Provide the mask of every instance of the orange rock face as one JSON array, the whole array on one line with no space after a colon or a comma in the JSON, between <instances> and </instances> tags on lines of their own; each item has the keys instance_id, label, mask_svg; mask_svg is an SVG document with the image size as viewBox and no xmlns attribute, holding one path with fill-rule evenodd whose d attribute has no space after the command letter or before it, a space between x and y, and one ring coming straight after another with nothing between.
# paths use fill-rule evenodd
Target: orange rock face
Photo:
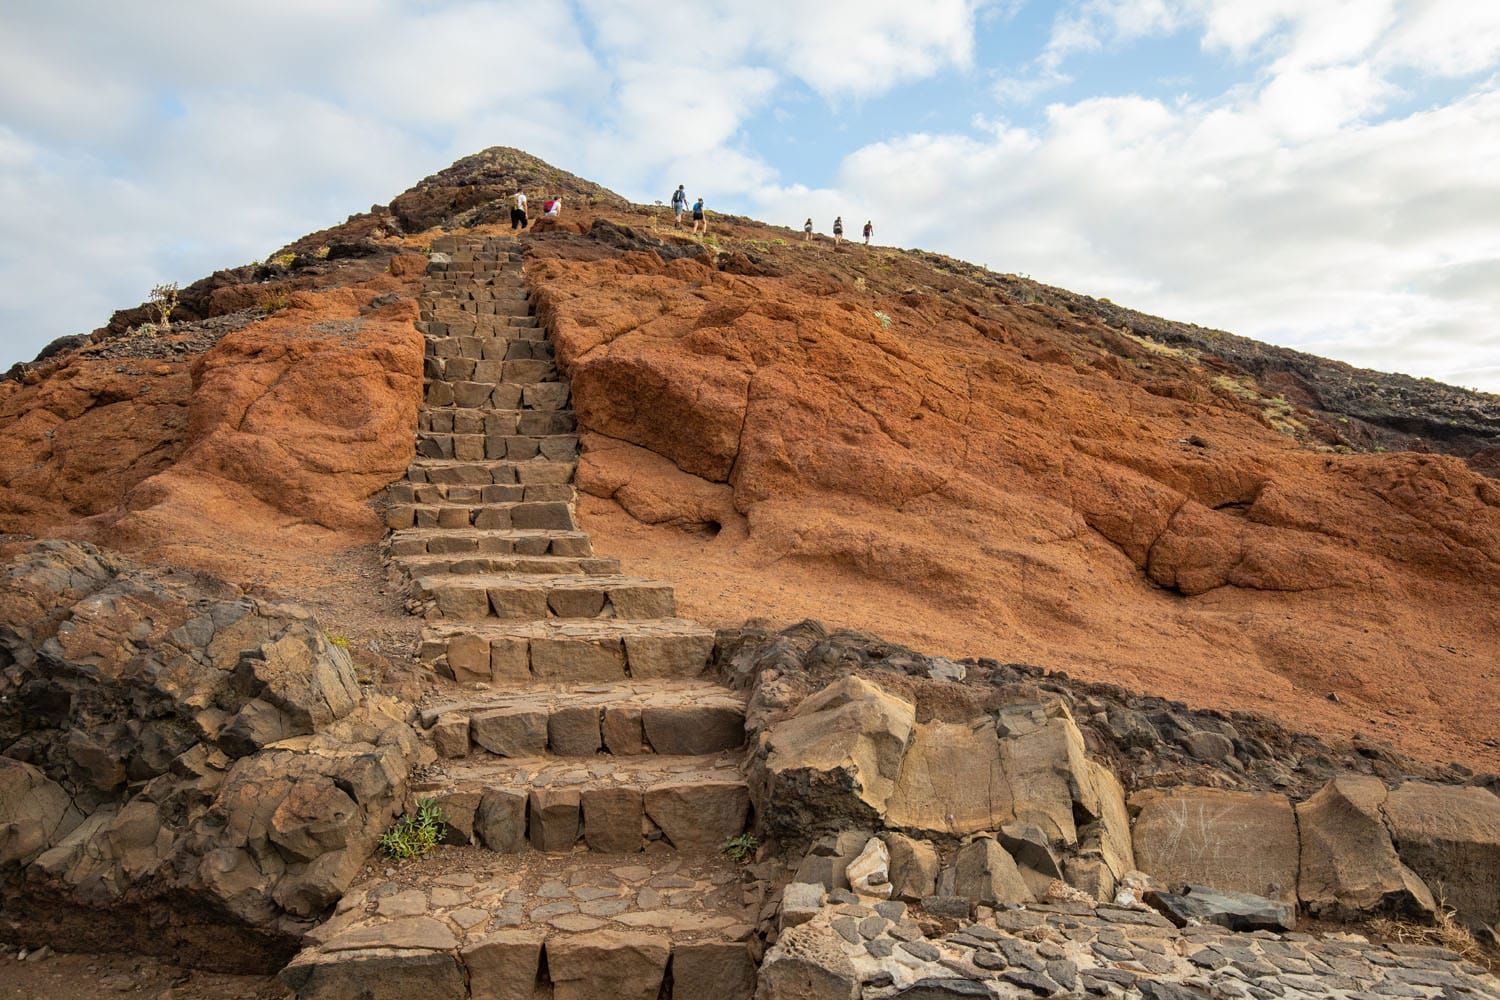
<instances>
[{"instance_id":1,"label":"orange rock face","mask_svg":"<svg viewBox=\"0 0 1500 1000\"><path fill-rule=\"evenodd\" d=\"M1391 740L1420 755L1500 764L1493 713L1500 691L1500 485L1455 458L1416 454L1356 455L1313 449L1276 430L1264 404L1205 360L1054 309L1003 302L987 287L888 251L769 243L776 230L738 225L716 230L724 255L663 262L657 254L563 236L537 238L530 267L589 437L579 477L589 529L603 549L675 582L684 612L712 622L817 617L943 653L1017 659L1212 706L1267 711L1304 726Z\"/></svg>"},{"instance_id":2,"label":"orange rock face","mask_svg":"<svg viewBox=\"0 0 1500 1000\"><path fill-rule=\"evenodd\" d=\"M218 339L207 351L180 358L134 357L128 345L113 358L75 354L34 385L7 384L0 399L0 531L83 537L160 560L216 571L240 581L269 582L277 567L310 551L328 551L380 538L381 525L366 501L384 485L401 476L412 454L412 430L420 400L422 339L413 326L417 311L406 282L384 274L344 287L293 293L286 308Z\"/></svg>"}]
</instances>

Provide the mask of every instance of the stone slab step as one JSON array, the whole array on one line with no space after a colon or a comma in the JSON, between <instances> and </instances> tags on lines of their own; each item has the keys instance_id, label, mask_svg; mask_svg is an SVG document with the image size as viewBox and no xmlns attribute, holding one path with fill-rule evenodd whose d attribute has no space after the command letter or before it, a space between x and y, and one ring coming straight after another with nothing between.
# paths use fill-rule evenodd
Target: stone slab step
<instances>
[{"instance_id":1,"label":"stone slab step","mask_svg":"<svg viewBox=\"0 0 1500 1000\"><path fill-rule=\"evenodd\" d=\"M539 437L575 433L577 429L576 414L571 410L547 410L497 409L455 406L442 409L423 410L419 418L419 430L428 432Z\"/></svg>"},{"instance_id":2,"label":"stone slab step","mask_svg":"<svg viewBox=\"0 0 1500 1000\"><path fill-rule=\"evenodd\" d=\"M428 356L423 361L424 379L453 382L470 381L494 384L505 382L522 382L517 379L504 380L504 365L512 363L500 358L491 359L461 358L439 358ZM541 384L550 384L558 379L541 380Z\"/></svg>"},{"instance_id":3,"label":"stone slab step","mask_svg":"<svg viewBox=\"0 0 1500 1000\"><path fill-rule=\"evenodd\" d=\"M459 682L516 683L534 680L561 682L609 681L624 678L691 678L701 676L712 652L715 633L695 622L672 618L650 620L588 619L555 619L523 623L480 622L430 625L423 632L419 656L424 665Z\"/></svg>"},{"instance_id":4,"label":"stone slab step","mask_svg":"<svg viewBox=\"0 0 1500 1000\"><path fill-rule=\"evenodd\" d=\"M539 458L523 461L495 460L465 461L419 458L408 467L407 478L413 483L460 484L473 485L523 483L528 485L545 483L562 484L571 483L575 473L576 461L552 461Z\"/></svg>"},{"instance_id":5,"label":"stone slab step","mask_svg":"<svg viewBox=\"0 0 1500 1000\"><path fill-rule=\"evenodd\" d=\"M554 618L577 619L610 618L623 620L670 618L676 615L675 595L670 583L618 575L550 575L484 574L426 576L415 579L412 596L441 618L451 620L474 620L495 619L526 621Z\"/></svg>"},{"instance_id":6,"label":"stone slab step","mask_svg":"<svg viewBox=\"0 0 1500 1000\"><path fill-rule=\"evenodd\" d=\"M443 529L410 528L394 531L385 544L392 557L415 555L512 555L585 557L593 555L589 536L582 531Z\"/></svg>"},{"instance_id":7,"label":"stone slab step","mask_svg":"<svg viewBox=\"0 0 1500 1000\"><path fill-rule=\"evenodd\" d=\"M539 436L515 435L452 434L418 431L416 435L416 451L419 457L471 461L507 459L513 461L525 461L540 457L552 461L576 461L578 454L578 438L576 434Z\"/></svg>"},{"instance_id":8,"label":"stone slab step","mask_svg":"<svg viewBox=\"0 0 1500 1000\"><path fill-rule=\"evenodd\" d=\"M522 331L527 329L538 330L541 324L536 316L528 314L502 317L487 317L482 321L473 317L450 321L442 320L418 320L416 324L418 330L425 334L435 336L453 336L476 335L520 337L527 336ZM533 338L541 335L533 333Z\"/></svg>"},{"instance_id":9,"label":"stone slab step","mask_svg":"<svg viewBox=\"0 0 1500 1000\"><path fill-rule=\"evenodd\" d=\"M492 302L496 301L529 300L529 293L523 281L492 281L457 283L450 286L429 286L423 293L421 297L424 302L434 303L445 302Z\"/></svg>"},{"instance_id":10,"label":"stone slab step","mask_svg":"<svg viewBox=\"0 0 1500 1000\"><path fill-rule=\"evenodd\" d=\"M752 818L748 785L739 771L739 753L693 756L498 757L490 755L440 762L409 786L408 810L425 798L440 804L453 831L450 842L469 843L505 854L531 850L560 853L582 848L603 853L633 854L649 850L713 851L746 830Z\"/></svg>"},{"instance_id":11,"label":"stone slab step","mask_svg":"<svg viewBox=\"0 0 1500 1000\"><path fill-rule=\"evenodd\" d=\"M507 359L506 354L511 349L512 339L502 336L470 336L436 337L428 336L425 345L426 356L441 358L466 358L474 360L500 361L504 363L499 381L522 382L556 381L560 377L554 364L549 359Z\"/></svg>"},{"instance_id":12,"label":"stone slab step","mask_svg":"<svg viewBox=\"0 0 1500 1000\"><path fill-rule=\"evenodd\" d=\"M442 846L427 856L390 869L378 861L367 868L342 899L333 917L306 935L306 945L280 975L301 1000L343 1000L353 997L453 1000L544 997L558 1000L752 1000L757 969L748 944L772 887L757 877L758 869L735 864L712 852L653 853L626 857L600 853L574 855L560 872L556 856L537 852L500 854L470 847Z\"/></svg>"},{"instance_id":13,"label":"stone slab step","mask_svg":"<svg viewBox=\"0 0 1500 1000\"><path fill-rule=\"evenodd\" d=\"M608 557L583 557L475 554L471 555L436 555L392 556L393 566L404 579L402 585L409 584L419 577L440 575L521 574L595 575L618 574L621 568L619 559Z\"/></svg>"},{"instance_id":14,"label":"stone slab step","mask_svg":"<svg viewBox=\"0 0 1500 1000\"><path fill-rule=\"evenodd\" d=\"M531 410L557 411L569 409L571 402L570 388L565 381L548 381L533 383L500 382L496 379L448 381L440 378L427 378L424 384L424 405L428 410L449 408ZM540 342L520 342L532 346L550 346ZM496 362L477 362L483 365L492 365Z\"/></svg>"},{"instance_id":15,"label":"stone slab step","mask_svg":"<svg viewBox=\"0 0 1500 1000\"><path fill-rule=\"evenodd\" d=\"M473 505L512 502L559 502L573 503L577 492L571 484L543 484L459 485L401 482L388 487L387 494L393 503L409 504L413 503L428 504L452 503Z\"/></svg>"},{"instance_id":16,"label":"stone slab step","mask_svg":"<svg viewBox=\"0 0 1500 1000\"><path fill-rule=\"evenodd\" d=\"M485 530L533 529L557 531L576 530L571 503L563 501L549 501L533 502L512 502L464 504L458 503L393 503L386 510L386 523L391 529L416 528L475 528Z\"/></svg>"},{"instance_id":17,"label":"stone slab step","mask_svg":"<svg viewBox=\"0 0 1500 1000\"><path fill-rule=\"evenodd\" d=\"M590 756L602 753L625 757L649 754L688 756L722 753L744 746L745 696L712 682L671 679L586 685L528 685L525 689L474 697L433 701L422 708L419 721L441 758L461 758L472 754Z\"/></svg>"}]
</instances>

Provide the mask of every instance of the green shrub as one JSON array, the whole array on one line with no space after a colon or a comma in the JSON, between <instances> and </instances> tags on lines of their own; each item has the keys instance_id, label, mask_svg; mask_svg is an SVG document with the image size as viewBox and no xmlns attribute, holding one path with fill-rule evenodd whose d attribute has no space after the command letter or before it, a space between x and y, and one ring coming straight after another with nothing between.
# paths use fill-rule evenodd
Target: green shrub
<instances>
[{"instance_id":1,"label":"green shrub","mask_svg":"<svg viewBox=\"0 0 1500 1000\"><path fill-rule=\"evenodd\" d=\"M874 315L884 329L889 329L891 322L891 317L887 314L881 311L875 311Z\"/></svg>"},{"instance_id":2,"label":"green shrub","mask_svg":"<svg viewBox=\"0 0 1500 1000\"><path fill-rule=\"evenodd\" d=\"M408 860L420 857L428 853L437 845L446 827L446 819L442 810L432 799L418 800L416 813L403 815L380 839L379 845L383 853L389 858L397 860Z\"/></svg>"},{"instance_id":3,"label":"green shrub","mask_svg":"<svg viewBox=\"0 0 1500 1000\"><path fill-rule=\"evenodd\" d=\"M747 833L728 838L721 849L722 853L736 863L745 863L753 857L759 846L759 840L752 834Z\"/></svg>"}]
</instances>

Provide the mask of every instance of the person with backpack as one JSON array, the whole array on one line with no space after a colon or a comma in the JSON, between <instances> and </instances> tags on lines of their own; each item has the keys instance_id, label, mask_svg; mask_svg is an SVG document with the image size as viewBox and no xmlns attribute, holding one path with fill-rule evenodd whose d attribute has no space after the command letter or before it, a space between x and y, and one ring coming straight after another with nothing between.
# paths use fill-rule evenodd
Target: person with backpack
<instances>
[{"instance_id":1,"label":"person with backpack","mask_svg":"<svg viewBox=\"0 0 1500 1000\"><path fill-rule=\"evenodd\" d=\"M679 184L671 199L671 205L674 216L674 228L680 228L683 215L687 207L688 200L683 185Z\"/></svg>"},{"instance_id":2,"label":"person with backpack","mask_svg":"<svg viewBox=\"0 0 1500 1000\"><path fill-rule=\"evenodd\" d=\"M813 237L814 227L812 219L809 217L805 222L803 227L804 235L804 241L811 241Z\"/></svg>"},{"instance_id":3,"label":"person with backpack","mask_svg":"<svg viewBox=\"0 0 1500 1000\"><path fill-rule=\"evenodd\" d=\"M700 232L700 226L702 232L706 235L706 221L704 213L704 199L700 196L694 204L692 209L693 229L694 234Z\"/></svg>"},{"instance_id":4,"label":"person with backpack","mask_svg":"<svg viewBox=\"0 0 1500 1000\"><path fill-rule=\"evenodd\" d=\"M513 207L511 211L511 223L512 231L519 229L524 230L528 224L527 211L527 198L523 190L518 189L513 196Z\"/></svg>"},{"instance_id":5,"label":"person with backpack","mask_svg":"<svg viewBox=\"0 0 1500 1000\"><path fill-rule=\"evenodd\" d=\"M833 234L836 246L841 242L843 234L843 225L841 216L835 218L833 225Z\"/></svg>"},{"instance_id":6,"label":"person with backpack","mask_svg":"<svg viewBox=\"0 0 1500 1000\"><path fill-rule=\"evenodd\" d=\"M863 239L864 245L869 246L873 234L873 223L868 219L863 228Z\"/></svg>"},{"instance_id":7,"label":"person with backpack","mask_svg":"<svg viewBox=\"0 0 1500 1000\"><path fill-rule=\"evenodd\" d=\"M562 196L560 195L548 200L544 205L544 216L555 219L559 218L562 206Z\"/></svg>"}]
</instances>

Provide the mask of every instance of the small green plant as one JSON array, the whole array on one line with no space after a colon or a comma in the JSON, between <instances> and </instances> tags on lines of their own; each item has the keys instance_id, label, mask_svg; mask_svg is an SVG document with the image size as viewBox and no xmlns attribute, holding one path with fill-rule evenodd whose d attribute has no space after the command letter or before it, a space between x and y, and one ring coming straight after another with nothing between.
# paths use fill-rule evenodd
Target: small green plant
<instances>
[{"instance_id":1,"label":"small green plant","mask_svg":"<svg viewBox=\"0 0 1500 1000\"><path fill-rule=\"evenodd\" d=\"M891 322L891 317L882 311L875 311L874 315L878 322L879 321L883 329L889 329Z\"/></svg>"},{"instance_id":2,"label":"small green plant","mask_svg":"<svg viewBox=\"0 0 1500 1000\"><path fill-rule=\"evenodd\" d=\"M157 312L158 318L158 326L164 331L170 329L170 318L178 303L179 295L178 285L174 282L155 285L150 292L150 302Z\"/></svg>"},{"instance_id":3,"label":"small green plant","mask_svg":"<svg viewBox=\"0 0 1500 1000\"><path fill-rule=\"evenodd\" d=\"M404 861L424 856L436 846L446 827L446 818L441 808L432 799L418 800L416 812L404 815L387 831L380 837L379 844L382 851L388 858Z\"/></svg>"},{"instance_id":4,"label":"small green plant","mask_svg":"<svg viewBox=\"0 0 1500 1000\"><path fill-rule=\"evenodd\" d=\"M759 846L758 838L751 834L745 833L727 839L720 851L731 860L737 863L745 863L753 857Z\"/></svg>"},{"instance_id":5,"label":"small green plant","mask_svg":"<svg viewBox=\"0 0 1500 1000\"><path fill-rule=\"evenodd\" d=\"M334 633L326 633L327 641L331 644L347 651L350 647L350 640L346 637L340 634Z\"/></svg>"},{"instance_id":6,"label":"small green plant","mask_svg":"<svg viewBox=\"0 0 1500 1000\"><path fill-rule=\"evenodd\" d=\"M283 268L289 268L294 261L296 256L293 252L286 252L274 256L269 259L269 263L275 266Z\"/></svg>"},{"instance_id":7,"label":"small green plant","mask_svg":"<svg viewBox=\"0 0 1500 1000\"><path fill-rule=\"evenodd\" d=\"M315 259L322 260L326 260L330 253L330 247L327 245L320 245L314 252Z\"/></svg>"},{"instance_id":8,"label":"small green plant","mask_svg":"<svg viewBox=\"0 0 1500 1000\"><path fill-rule=\"evenodd\" d=\"M288 307L290 303L290 296L284 289L267 293L261 299L259 304L263 311L269 315L280 311Z\"/></svg>"}]
</instances>

